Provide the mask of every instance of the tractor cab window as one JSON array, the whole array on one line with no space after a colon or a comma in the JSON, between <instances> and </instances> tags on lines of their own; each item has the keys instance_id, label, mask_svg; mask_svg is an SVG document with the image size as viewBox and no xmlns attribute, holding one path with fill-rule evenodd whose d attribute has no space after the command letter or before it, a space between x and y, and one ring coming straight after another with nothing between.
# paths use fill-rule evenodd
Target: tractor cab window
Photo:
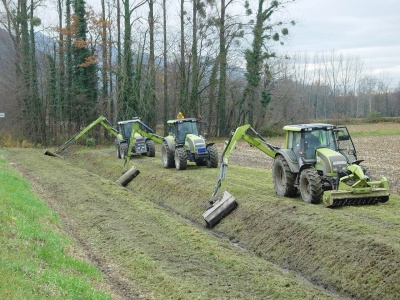
<instances>
[{"instance_id":1,"label":"tractor cab window","mask_svg":"<svg viewBox=\"0 0 400 300\"><path fill-rule=\"evenodd\" d=\"M328 148L334 150L336 150L335 139L332 130L324 130L320 129L322 130L317 130L313 131L314 133L318 138L320 143L320 147Z\"/></svg>"},{"instance_id":2,"label":"tractor cab window","mask_svg":"<svg viewBox=\"0 0 400 300\"><path fill-rule=\"evenodd\" d=\"M289 134L289 138L288 142L289 148L290 149L298 156L300 151L301 151L301 132L290 132Z\"/></svg>"},{"instance_id":3,"label":"tractor cab window","mask_svg":"<svg viewBox=\"0 0 400 300\"><path fill-rule=\"evenodd\" d=\"M187 134L190 134L199 135L198 132L197 123L195 122L184 122L180 123L177 123L177 140L182 142L183 141L184 141Z\"/></svg>"},{"instance_id":4,"label":"tractor cab window","mask_svg":"<svg viewBox=\"0 0 400 300\"><path fill-rule=\"evenodd\" d=\"M338 150L341 154L345 156L349 163L351 163L357 160L357 157L355 148L349 133L346 127L337 127L339 128L335 131L336 137Z\"/></svg>"},{"instance_id":5,"label":"tractor cab window","mask_svg":"<svg viewBox=\"0 0 400 300\"><path fill-rule=\"evenodd\" d=\"M304 134L304 140L305 144L304 145L306 158L315 158L315 155L316 149L321 147L321 144L320 139L319 139L317 130L313 130L315 131L306 131Z\"/></svg>"},{"instance_id":6,"label":"tractor cab window","mask_svg":"<svg viewBox=\"0 0 400 300\"><path fill-rule=\"evenodd\" d=\"M125 139L129 139L131 134L133 123L124 123L126 124L121 124L122 128L121 133L122 131Z\"/></svg>"}]
</instances>

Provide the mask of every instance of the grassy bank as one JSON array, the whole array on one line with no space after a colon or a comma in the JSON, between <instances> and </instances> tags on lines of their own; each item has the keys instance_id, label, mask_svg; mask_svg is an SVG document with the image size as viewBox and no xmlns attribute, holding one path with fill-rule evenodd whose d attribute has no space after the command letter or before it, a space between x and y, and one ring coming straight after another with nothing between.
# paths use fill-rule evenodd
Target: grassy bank
<instances>
[{"instance_id":1,"label":"grassy bank","mask_svg":"<svg viewBox=\"0 0 400 300\"><path fill-rule=\"evenodd\" d=\"M400 294L400 279L398 275L400 256L400 221L397 216L400 209L400 199L398 195L391 195L389 202L379 205L327 209L322 205L312 205L305 203L299 198L290 199L276 196L273 188L271 171L267 170L229 165L227 188L238 200L240 207L213 230L243 246L260 257L300 274L312 282L343 295L358 299L394 299ZM178 171L174 169L163 169L159 152L156 158L152 159L140 157L135 158L130 162L142 172L128 187L135 194L169 209L199 224L204 224L201 216L207 205L207 200L213 190L219 169L209 169L190 165L186 171ZM67 159L75 164L108 178L117 178L120 174L121 162L114 159L111 150L83 152Z\"/></svg>"},{"instance_id":2,"label":"grassy bank","mask_svg":"<svg viewBox=\"0 0 400 300\"><path fill-rule=\"evenodd\" d=\"M94 266L76 258L76 249L74 244L60 232L60 225L59 218L32 191L30 184L12 169L8 165L4 158L5 151L0 150L0 193L1 197L0 204L0 299L111 299L110 295L101 288L102 282L102 275Z\"/></svg>"},{"instance_id":3,"label":"grassy bank","mask_svg":"<svg viewBox=\"0 0 400 300\"><path fill-rule=\"evenodd\" d=\"M196 225L167 208L160 206L149 200L155 193L159 195L156 200L169 196L163 191L179 192L188 181L182 181L180 187L174 188L174 180L169 176L163 176L164 189L155 181L132 185L132 192L114 183L120 174L121 160L110 158L108 151L93 151L94 155L78 154L68 161L46 156L36 150L12 149L12 161L18 162L16 166L36 184L40 184L47 200L62 217L63 223L69 228L74 228L73 234L83 241L93 257L106 257L114 270L118 270L122 282L132 283L134 288L142 290L142 299L314 299L340 298L279 267L233 244L229 241L215 236L201 226ZM99 176L75 165L72 161L84 158L88 165L94 166ZM186 199L181 197L181 206L190 208L192 204L186 203ZM143 158L143 164L156 160ZM196 192L197 188L193 189L188 184L188 191ZM146 170L140 176L145 180ZM98 159L107 163L100 165ZM199 196L193 193L194 198L190 202ZM204 174L202 168L198 175ZM173 180L166 184L164 180Z\"/></svg>"}]
</instances>

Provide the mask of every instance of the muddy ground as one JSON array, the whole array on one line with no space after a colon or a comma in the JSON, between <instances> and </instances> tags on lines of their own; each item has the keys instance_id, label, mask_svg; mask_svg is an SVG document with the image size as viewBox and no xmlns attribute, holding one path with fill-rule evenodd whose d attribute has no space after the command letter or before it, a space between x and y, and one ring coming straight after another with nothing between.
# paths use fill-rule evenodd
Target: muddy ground
<instances>
[{"instance_id":1,"label":"muddy ground","mask_svg":"<svg viewBox=\"0 0 400 300\"><path fill-rule=\"evenodd\" d=\"M400 199L398 195L400 172L395 162L400 160L400 137L395 135L374 138L358 137L354 138L360 157L365 160L372 173L387 176L391 184L392 195L388 203L372 206L348 207L332 210L319 205L306 204L299 198L292 199L279 197L274 194L270 167L272 161L258 150L240 142L230 161L227 189L238 199L239 207L212 230L207 229L201 216L208 206L207 201L216 183L218 169L208 169L190 164L185 172L162 168L159 147L155 158L134 157L130 163L141 171L139 176L125 188L116 185L115 181L121 174L122 161L115 158L112 148L89 149L73 146L63 160L43 155L43 151L32 149L8 149L7 161L30 181L36 193L44 199L60 217L67 232L81 248L84 258L96 264L103 273L110 290L116 299L242 299L320 299L324 298L347 299L396 299L400 293ZM212 240L212 251L203 249L205 244L210 245ZM161 285L170 291L160 290Z\"/></svg>"}]
</instances>

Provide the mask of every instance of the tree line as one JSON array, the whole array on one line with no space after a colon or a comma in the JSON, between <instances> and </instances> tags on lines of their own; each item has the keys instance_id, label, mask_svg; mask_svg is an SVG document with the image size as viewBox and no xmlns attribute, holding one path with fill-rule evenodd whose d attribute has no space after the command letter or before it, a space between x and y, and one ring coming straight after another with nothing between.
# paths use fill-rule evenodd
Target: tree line
<instances>
[{"instance_id":1,"label":"tree line","mask_svg":"<svg viewBox=\"0 0 400 300\"><path fill-rule=\"evenodd\" d=\"M364 73L361 60L333 52L321 53L309 58L306 54L287 56L279 45L283 45L294 21L280 20L277 13L296 0L272 1L261 0L239 3L232 0L175 0L97 0L93 9L84 0L1 0L2 12L0 17L1 27L7 30L15 48L13 64L15 72L16 92L25 134L32 142L45 144L56 142L59 134L75 132L80 126L88 124L100 115L106 116L113 124L137 116L153 127L175 117L180 110L188 117L200 116L208 125L208 135L223 136L239 124L250 123L256 128L284 122L337 117L363 117L372 113L379 113L385 116L399 115L399 93L391 90L386 81ZM55 23L44 28L36 14L45 6L51 15L57 16Z\"/></svg>"}]
</instances>

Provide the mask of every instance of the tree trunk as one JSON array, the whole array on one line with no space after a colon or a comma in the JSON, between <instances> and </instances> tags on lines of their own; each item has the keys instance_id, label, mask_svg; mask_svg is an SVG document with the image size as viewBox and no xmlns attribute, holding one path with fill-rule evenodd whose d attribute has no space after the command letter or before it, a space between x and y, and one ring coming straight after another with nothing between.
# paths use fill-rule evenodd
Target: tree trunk
<instances>
[{"instance_id":1,"label":"tree trunk","mask_svg":"<svg viewBox=\"0 0 400 300\"><path fill-rule=\"evenodd\" d=\"M163 86L164 108L163 115L164 133L166 136L167 132L167 126L164 125L167 123L168 117L168 74L167 67L168 69L167 44L167 36L166 15L166 0L163 0L163 53L164 62L163 75Z\"/></svg>"},{"instance_id":2,"label":"tree trunk","mask_svg":"<svg viewBox=\"0 0 400 300\"><path fill-rule=\"evenodd\" d=\"M192 40L192 58L193 62L192 69L192 83L190 107L191 116L195 117L199 114L198 109L198 96L199 74L198 57L197 50L197 8L198 0L193 0L193 8L192 17L193 21Z\"/></svg>"},{"instance_id":3,"label":"tree trunk","mask_svg":"<svg viewBox=\"0 0 400 300\"><path fill-rule=\"evenodd\" d=\"M150 70L149 89L150 87L149 96L149 120L151 128L155 128L157 123L157 114L155 88L156 75L155 68L155 64L154 29L154 16L153 7L154 5L153 0L148 0L149 6L149 25L150 51L149 62L150 66Z\"/></svg>"},{"instance_id":4,"label":"tree trunk","mask_svg":"<svg viewBox=\"0 0 400 300\"><path fill-rule=\"evenodd\" d=\"M219 85L218 97L217 108L217 136L223 136L227 133L225 109L226 109L226 90L227 56L226 42L225 29L225 0L221 0L221 10L219 30L219 68L220 72Z\"/></svg>"},{"instance_id":5,"label":"tree trunk","mask_svg":"<svg viewBox=\"0 0 400 300\"><path fill-rule=\"evenodd\" d=\"M180 98L179 96L180 100L179 110L185 113L186 113L187 107L186 94L187 88L186 83L185 50L184 23L184 13L185 15L184 6L184 0L181 0L180 17L180 26L181 30L180 45Z\"/></svg>"}]
</instances>

